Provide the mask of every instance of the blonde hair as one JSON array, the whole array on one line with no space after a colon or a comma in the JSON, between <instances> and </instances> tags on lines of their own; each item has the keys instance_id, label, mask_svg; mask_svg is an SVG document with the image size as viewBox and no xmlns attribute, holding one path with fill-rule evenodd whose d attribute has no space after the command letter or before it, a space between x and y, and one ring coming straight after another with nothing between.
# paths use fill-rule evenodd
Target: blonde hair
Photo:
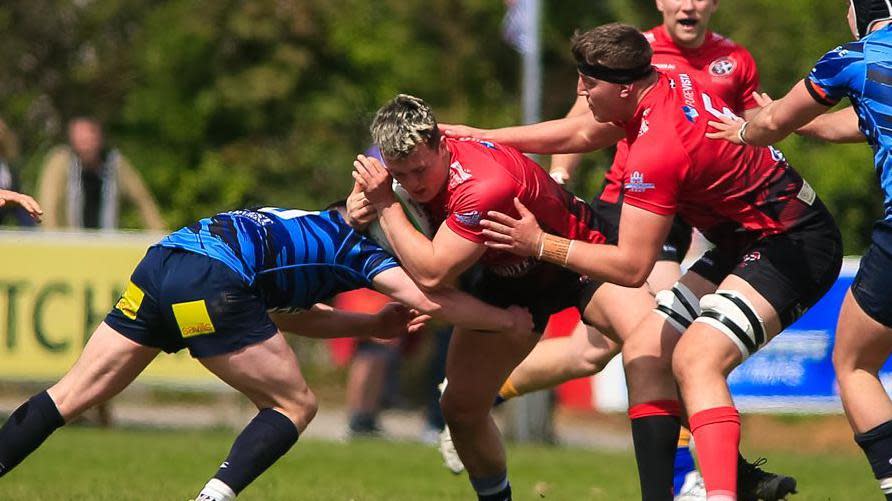
<instances>
[{"instance_id":1,"label":"blonde hair","mask_svg":"<svg viewBox=\"0 0 892 501\"><path fill-rule=\"evenodd\" d=\"M431 109L422 99L407 94L400 94L395 98L387 103L377 111L370 129L373 142L379 146L382 156L386 159L399 159L407 156L420 144L426 144L433 149L438 146L440 138L436 120Z\"/></svg>"}]
</instances>

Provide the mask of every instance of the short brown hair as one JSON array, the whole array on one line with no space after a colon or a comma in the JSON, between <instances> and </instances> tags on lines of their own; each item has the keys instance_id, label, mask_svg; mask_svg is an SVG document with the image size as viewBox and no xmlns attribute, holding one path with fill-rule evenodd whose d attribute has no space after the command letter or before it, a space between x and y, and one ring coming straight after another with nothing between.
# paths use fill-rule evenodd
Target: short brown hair
<instances>
[{"instance_id":1,"label":"short brown hair","mask_svg":"<svg viewBox=\"0 0 892 501\"><path fill-rule=\"evenodd\" d=\"M619 23L610 23L583 32L577 31L571 39L572 51L577 63L600 65L619 70L637 68L650 64L653 51L647 40L639 30L630 25Z\"/></svg>"},{"instance_id":2,"label":"short brown hair","mask_svg":"<svg viewBox=\"0 0 892 501\"><path fill-rule=\"evenodd\" d=\"M409 155L415 147L422 143L434 148L438 146L440 137L436 120L430 107L421 99L410 95L400 94L377 111L370 129L373 142L379 146L382 156L386 159L400 159Z\"/></svg>"}]
</instances>

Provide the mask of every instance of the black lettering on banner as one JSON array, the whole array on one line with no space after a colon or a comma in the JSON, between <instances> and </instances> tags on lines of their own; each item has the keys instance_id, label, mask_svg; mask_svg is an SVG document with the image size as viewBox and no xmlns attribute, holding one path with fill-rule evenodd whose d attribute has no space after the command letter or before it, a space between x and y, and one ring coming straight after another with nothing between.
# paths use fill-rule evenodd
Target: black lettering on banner
<instances>
[{"instance_id":1,"label":"black lettering on banner","mask_svg":"<svg viewBox=\"0 0 892 501\"><path fill-rule=\"evenodd\" d=\"M70 341L66 340L55 342L48 337L43 325L43 319L45 315L45 305L53 295L71 295L71 285L61 282L50 282L38 291L33 308L33 322L35 338L41 346L51 352L62 352L68 349Z\"/></svg>"},{"instance_id":2,"label":"black lettering on banner","mask_svg":"<svg viewBox=\"0 0 892 501\"><path fill-rule=\"evenodd\" d=\"M0 289L5 289L7 299L6 318L6 347L9 352L14 352L17 344L17 316L19 292L27 288L29 284L26 282L19 281L17 282L8 282L0 283Z\"/></svg>"}]
</instances>

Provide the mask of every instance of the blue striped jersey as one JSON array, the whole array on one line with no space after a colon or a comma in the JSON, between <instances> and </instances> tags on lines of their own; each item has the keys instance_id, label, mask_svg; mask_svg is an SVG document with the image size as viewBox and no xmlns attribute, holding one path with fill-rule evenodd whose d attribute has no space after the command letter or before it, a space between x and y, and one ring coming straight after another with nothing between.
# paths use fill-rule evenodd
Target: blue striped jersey
<instances>
[{"instance_id":1,"label":"blue striped jersey","mask_svg":"<svg viewBox=\"0 0 892 501\"><path fill-rule=\"evenodd\" d=\"M892 145L892 26L887 26L868 35L859 40L842 45L826 53L818 62L804 81L807 89L815 100L828 106L836 105L844 96L849 98L859 118L859 127L873 149L875 167L884 195L884 219L892 221Z\"/></svg>"},{"instance_id":2,"label":"blue striped jersey","mask_svg":"<svg viewBox=\"0 0 892 501\"><path fill-rule=\"evenodd\" d=\"M163 238L158 245L182 249L221 261L240 275L249 284L259 287L270 309L300 309L307 308L340 292L370 286L372 280L378 273L399 265L396 260L373 241L349 226L336 211L310 212L294 209L263 208L237 210L218 214L181 229Z\"/></svg>"}]
</instances>

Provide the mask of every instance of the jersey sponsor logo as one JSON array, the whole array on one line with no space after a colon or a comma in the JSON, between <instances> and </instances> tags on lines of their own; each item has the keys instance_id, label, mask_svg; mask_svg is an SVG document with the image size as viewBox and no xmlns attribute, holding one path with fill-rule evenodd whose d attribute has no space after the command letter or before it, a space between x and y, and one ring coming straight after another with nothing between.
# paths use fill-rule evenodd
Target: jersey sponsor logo
<instances>
[{"instance_id":1,"label":"jersey sponsor logo","mask_svg":"<svg viewBox=\"0 0 892 501\"><path fill-rule=\"evenodd\" d=\"M682 73L678 75L681 85L682 92L682 96L686 106L695 107L695 96L693 88L692 80L688 74Z\"/></svg>"},{"instance_id":2,"label":"jersey sponsor logo","mask_svg":"<svg viewBox=\"0 0 892 501\"><path fill-rule=\"evenodd\" d=\"M688 121L694 124L699 116L699 112L693 107L685 104L682 108L683 113Z\"/></svg>"},{"instance_id":3,"label":"jersey sponsor logo","mask_svg":"<svg viewBox=\"0 0 892 501\"><path fill-rule=\"evenodd\" d=\"M652 64L659 69L666 70L674 70L676 69L676 65L671 63L656 63Z\"/></svg>"},{"instance_id":4,"label":"jersey sponsor logo","mask_svg":"<svg viewBox=\"0 0 892 501\"><path fill-rule=\"evenodd\" d=\"M458 213L454 213L453 216L455 220L464 225L469 226L475 226L479 225L482 215L479 211L468 211L470 212Z\"/></svg>"},{"instance_id":5,"label":"jersey sponsor logo","mask_svg":"<svg viewBox=\"0 0 892 501\"><path fill-rule=\"evenodd\" d=\"M736 63L732 59L725 57L716 60L710 63L708 70L711 75L716 76L726 76L731 74L736 69Z\"/></svg>"},{"instance_id":6,"label":"jersey sponsor logo","mask_svg":"<svg viewBox=\"0 0 892 501\"><path fill-rule=\"evenodd\" d=\"M137 317L137 313L144 298L144 292L131 281L130 280L125 291L115 306L115 308L121 311L128 319L135 320Z\"/></svg>"},{"instance_id":7,"label":"jersey sponsor logo","mask_svg":"<svg viewBox=\"0 0 892 501\"><path fill-rule=\"evenodd\" d=\"M464 169L464 168L458 160L450 164L449 181L449 189L453 189L457 186L472 178L471 173Z\"/></svg>"},{"instance_id":8,"label":"jersey sponsor logo","mask_svg":"<svg viewBox=\"0 0 892 501\"><path fill-rule=\"evenodd\" d=\"M634 171L631 175L628 183L625 184L625 189L634 193L642 193L649 189L654 189L656 184L645 182L643 174L639 171Z\"/></svg>"},{"instance_id":9,"label":"jersey sponsor logo","mask_svg":"<svg viewBox=\"0 0 892 501\"><path fill-rule=\"evenodd\" d=\"M182 337L186 338L201 335L211 334L215 332L215 328L211 320L204 300L197 300L188 302L178 303L174 303L172 307L175 318L181 333Z\"/></svg>"}]
</instances>

